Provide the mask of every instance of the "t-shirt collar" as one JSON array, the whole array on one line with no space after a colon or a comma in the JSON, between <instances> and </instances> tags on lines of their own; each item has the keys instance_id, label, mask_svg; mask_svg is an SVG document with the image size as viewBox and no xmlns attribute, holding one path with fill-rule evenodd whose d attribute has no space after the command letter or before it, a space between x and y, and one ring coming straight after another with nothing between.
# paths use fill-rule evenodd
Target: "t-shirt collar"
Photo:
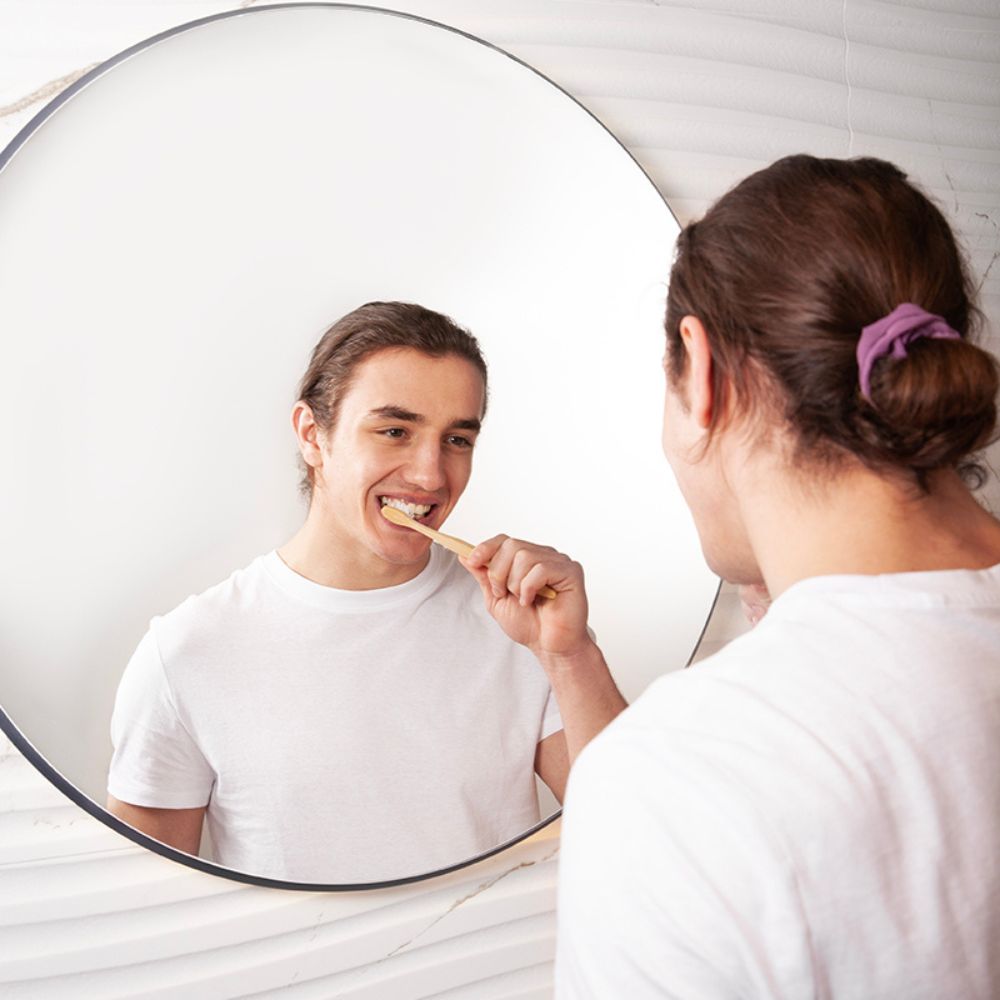
<instances>
[{"instance_id":1,"label":"t-shirt collar","mask_svg":"<svg viewBox=\"0 0 1000 1000\"><path fill-rule=\"evenodd\" d=\"M386 608L418 600L435 589L443 578L447 568L446 553L437 546L431 546L428 564L412 579L393 586L368 590L345 590L322 585L299 574L287 566L275 550L261 557L262 567L269 578L285 593L297 601L320 609L358 613L382 610Z\"/></svg>"}]
</instances>

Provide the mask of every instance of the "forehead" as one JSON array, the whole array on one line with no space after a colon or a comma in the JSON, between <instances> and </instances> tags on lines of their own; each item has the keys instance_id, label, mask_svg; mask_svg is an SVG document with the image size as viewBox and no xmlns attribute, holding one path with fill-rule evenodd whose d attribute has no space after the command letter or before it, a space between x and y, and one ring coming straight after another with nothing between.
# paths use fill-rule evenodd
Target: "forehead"
<instances>
[{"instance_id":1,"label":"forehead","mask_svg":"<svg viewBox=\"0 0 1000 1000\"><path fill-rule=\"evenodd\" d=\"M391 348L378 351L364 359L355 370L348 390L341 400L341 415L360 418L372 410L388 406L396 406L432 419L437 418L448 421L480 417L483 409L485 388L481 373L471 361L459 355L432 356L411 348Z\"/></svg>"}]
</instances>

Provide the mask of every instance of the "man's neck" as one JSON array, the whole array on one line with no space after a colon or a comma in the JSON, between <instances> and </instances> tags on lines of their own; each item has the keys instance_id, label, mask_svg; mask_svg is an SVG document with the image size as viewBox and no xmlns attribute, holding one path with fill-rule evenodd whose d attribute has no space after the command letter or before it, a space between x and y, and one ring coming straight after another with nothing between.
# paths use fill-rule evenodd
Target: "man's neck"
<instances>
[{"instance_id":1,"label":"man's neck","mask_svg":"<svg viewBox=\"0 0 1000 1000\"><path fill-rule=\"evenodd\" d=\"M821 484L804 485L794 472L752 476L741 495L741 505L750 543L773 598L802 578L844 574L864 575L956 569L982 569L1000 563L1000 523L979 506L954 471L934 475L929 493L923 494L860 466Z\"/></svg>"},{"instance_id":2,"label":"man's neck","mask_svg":"<svg viewBox=\"0 0 1000 1000\"><path fill-rule=\"evenodd\" d=\"M311 510L304 524L288 542L277 550L282 561L293 571L315 583L336 589L360 591L380 589L401 584L416 577L427 565L430 553L421 563L400 565L390 563L351 540L341 541Z\"/></svg>"}]
</instances>

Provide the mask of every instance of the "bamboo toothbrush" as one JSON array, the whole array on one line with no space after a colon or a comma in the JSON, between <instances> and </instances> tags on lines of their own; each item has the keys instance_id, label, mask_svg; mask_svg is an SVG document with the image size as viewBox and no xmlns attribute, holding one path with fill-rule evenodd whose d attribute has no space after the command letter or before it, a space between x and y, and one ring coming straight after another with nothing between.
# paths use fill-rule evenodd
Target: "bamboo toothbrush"
<instances>
[{"instance_id":1,"label":"bamboo toothbrush","mask_svg":"<svg viewBox=\"0 0 1000 1000\"><path fill-rule=\"evenodd\" d=\"M467 557L473 550L475 546L461 539L442 533L411 518L397 508L386 505L381 508L382 516L391 522L411 529L424 535L443 547L463 557ZM548 599L556 598L557 592L550 587L545 586L538 592L538 596Z\"/></svg>"}]
</instances>

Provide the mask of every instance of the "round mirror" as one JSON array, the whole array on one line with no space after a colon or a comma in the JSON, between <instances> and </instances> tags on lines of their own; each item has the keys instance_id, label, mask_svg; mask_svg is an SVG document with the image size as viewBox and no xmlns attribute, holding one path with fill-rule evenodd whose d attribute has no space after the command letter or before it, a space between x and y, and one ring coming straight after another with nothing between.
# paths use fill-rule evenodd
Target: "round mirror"
<instances>
[{"instance_id":1,"label":"round mirror","mask_svg":"<svg viewBox=\"0 0 1000 1000\"><path fill-rule=\"evenodd\" d=\"M512 57L465 34L409 16L329 3L244 10L185 25L134 47L94 70L37 115L0 156L0 327L6 352L0 372L0 459L4 468L0 686L4 727L39 767L95 815L115 824L104 810L111 746L109 727L119 681L151 621L285 543L305 518L289 416L311 349L331 322L368 300L412 302L449 316L478 337L490 368L490 401L468 487L445 530L474 542L501 532L553 545L583 562L596 632L622 692L631 700L657 675L689 661L709 612L718 583L704 566L694 528L659 449L663 299L677 225L653 185L614 137L560 89ZM332 888L421 878L501 848L531 831L558 807L546 794L514 831L446 858L419 845L447 838L456 816L436 815L437 832L387 868L378 845L412 838L366 758L297 760L296 724L241 704L226 722L267 743L282 779L302 787L302 809L333 794L315 775L342 769L364 810L345 800L327 836L329 862L291 878L266 870L225 870L206 857L189 858L116 825L139 842L208 870L266 884ZM373 854L345 862L337 848L349 829ZM438 776L402 770L399 787L432 787ZM373 690L371 704L349 709L376 718L385 706ZM413 722L401 717L384 729L405 740ZM333 729L344 706L328 705L323 713Z\"/></svg>"}]
</instances>

